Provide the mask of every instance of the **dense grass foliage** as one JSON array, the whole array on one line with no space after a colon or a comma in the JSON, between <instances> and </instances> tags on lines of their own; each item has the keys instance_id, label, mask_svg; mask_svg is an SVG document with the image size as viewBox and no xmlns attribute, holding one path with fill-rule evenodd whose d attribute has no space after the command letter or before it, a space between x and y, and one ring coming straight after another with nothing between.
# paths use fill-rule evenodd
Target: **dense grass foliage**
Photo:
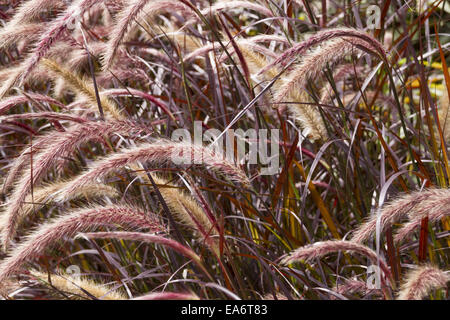
<instances>
[{"instance_id":1,"label":"dense grass foliage","mask_svg":"<svg viewBox=\"0 0 450 320\"><path fill-rule=\"evenodd\" d=\"M450 85L450 2L445 0L397 1L215 0L25 0L0 3L0 154L2 182L2 203L0 215L0 294L5 299L421 299L448 300L450 225L449 101Z\"/></svg>"}]
</instances>

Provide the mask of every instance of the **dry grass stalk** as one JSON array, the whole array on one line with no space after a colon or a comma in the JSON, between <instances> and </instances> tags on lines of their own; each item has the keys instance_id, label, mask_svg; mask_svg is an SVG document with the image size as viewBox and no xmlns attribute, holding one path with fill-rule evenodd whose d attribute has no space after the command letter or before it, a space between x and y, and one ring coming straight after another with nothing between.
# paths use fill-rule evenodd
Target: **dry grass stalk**
<instances>
[{"instance_id":1,"label":"dry grass stalk","mask_svg":"<svg viewBox=\"0 0 450 320\"><path fill-rule=\"evenodd\" d=\"M11 239L14 235L19 211L26 197L30 192L33 186L37 184L59 159L66 158L75 151L78 146L85 142L93 140L102 141L106 136L118 133L125 134L139 133L147 130L146 128L129 121L111 121L107 122L86 122L73 127L68 131L55 135L51 134L41 137L36 143L39 149L44 150L33 157L33 168L29 167L25 170L17 182L16 187L7 203L5 212L7 224L2 227L2 236L3 246L7 247ZM19 172L29 158L31 151L31 146L23 152L11 169L5 183L4 188L8 186L14 178L15 174Z\"/></svg>"},{"instance_id":2,"label":"dry grass stalk","mask_svg":"<svg viewBox=\"0 0 450 320\"><path fill-rule=\"evenodd\" d=\"M348 295L352 295L356 293L358 293L362 295L362 296L366 296L370 294L373 294L382 295L382 292L378 289L369 289L367 286L366 282L365 282L358 280L346 280L344 284L339 284L339 286L336 286L332 289L337 293L343 295L347 294ZM336 297L332 295L329 297L334 300Z\"/></svg>"},{"instance_id":3,"label":"dry grass stalk","mask_svg":"<svg viewBox=\"0 0 450 320\"><path fill-rule=\"evenodd\" d=\"M35 270L31 270L30 274L42 282L51 284L51 286L62 292L72 294L75 298L92 299L91 295L100 300L127 300L127 297L123 295L120 291L114 289L86 278L87 277L77 277L67 274L50 274L50 282L49 279L49 274ZM86 294L87 291L89 295Z\"/></svg>"},{"instance_id":4,"label":"dry grass stalk","mask_svg":"<svg viewBox=\"0 0 450 320\"><path fill-rule=\"evenodd\" d=\"M156 235L146 233L138 232L122 232L116 231L114 232L99 232L85 233L78 235L81 237L85 237L91 239L120 239L134 241L138 241L162 245L170 248L174 250L188 258L192 260L199 265L202 266L201 259L194 251L187 247L172 239Z\"/></svg>"},{"instance_id":5,"label":"dry grass stalk","mask_svg":"<svg viewBox=\"0 0 450 320\"><path fill-rule=\"evenodd\" d=\"M395 245L420 229L421 222L443 223L433 226L438 235L419 249L434 251L430 259L445 265L445 241L450 200L449 189L427 189L401 196L382 207L355 231L352 241L325 241L293 250L267 267L266 263L296 239L303 243L326 236L335 224L321 224L319 214L326 218L329 210L337 214L339 229L348 233L374 200L371 192L386 185L385 177L402 179L396 169L410 167L409 159L417 159L419 172L409 172L400 183L402 187L420 186L420 177L443 187L447 178L442 166L441 152L422 125L426 123L437 130L433 114L413 106L431 105L447 79L438 70L446 69L444 46L429 40L418 46L415 37L401 31L401 23L387 23L378 40L364 29L339 28L325 29L345 21L346 25L360 24L356 10L343 17L338 3L296 0L288 6L288 17L293 6L307 16L301 28L270 2L235 0L151 0L21 0L2 3L0 37L0 98L9 93L16 95L0 100L1 160L4 169L9 169L4 184L5 197L0 218L0 236L6 249L12 248L0 261L0 291L7 289L14 275L44 255L47 248L83 232L106 225L100 232L83 234L90 239L116 239L109 261L115 269L129 256L146 257L149 248L158 257L154 271L139 263L121 271L134 284L128 292L142 299L199 299L188 287L197 288L208 277L207 287L218 289L204 291L206 297L265 298L270 291L274 298L344 298L390 298L397 289L389 268L411 262L406 253L416 242L400 247L395 255L387 243L390 266L378 254L361 243L398 222L406 222L395 231ZM252 189L232 190L232 184L216 179L225 176L247 187L250 181L239 165L208 148L159 139L200 119L203 128L226 128L232 118L243 129L282 128L282 138L274 144L284 149L286 164L277 177L262 177L263 153L257 165L243 159L251 175ZM157 193L170 219L192 232L176 232L178 241L171 240L158 218L131 206L95 205L97 199L108 203L120 193L98 181L122 168L141 177L148 188L136 187L128 174L114 177L112 186L126 186L123 196L138 199L150 207L155 207L152 191ZM447 286L450 274L431 266L417 266L406 278L398 299L434 298L433 290ZM382 289L369 289L364 274L354 278L354 267L339 268L343 250L364 256L353 261L382 266ZM108 298L108 289L86 281L94 296L71 284L77 280L56 273L54 285L81 298ZM428 16L436 17L436 28L443 25L441 11L449 12L449 7L428 5L413 13L390 8L397 18L419 24ZM334 253L326 268L290 279L283 272L283 265L303 259L313 265L324 255ZM329 127L337 139L323 146L301 139L297 145L290 143L299 131L286 116L285 109L295 116L309 139L326 141ZM445 140L450 138L448 89L444 88L437 111ZM153 174L151 170L161 171L165 165L183 169L187 189ZM106 268L99 262L76 254L70 258L95 273ZM179 253L200 265L187 277L178 267ZM419 65L420 80L414 73L414 52L394 45L402 41L415 48L424 61ZM207 174L195 180L208 182L200 190L188 175L191 168L204 168ZM382 102L384 109L375 104L370 118L361 112L361 101ZM9 298L36 297L36 291L19 288ZM187 291L164 292L171 281L182 281ZM65 207L72 207L76 199L91 206L63 215ZM44 224L25 238L25 222ZM337 65L355 51L359 58L353 64ZM56 212L57 218L48 222L35 219L34 212L46 217ZM99 93L106 117L96 118L98 99ZM148 283L164 289L160 292L142 292ZM328 84L322 75L329 65L334 72ZM316 32L299 43L291 42L301 38L304 29ZM270 140L251 136L245 142L263 143ZM257 93L276 77L262 99ZM157 138L146 134L146 127L156 128ZM382 42L397 54L390 60ZM298 181L312 173L310 186ZM373 54L376 59L360 59L359 53ZM202 263L208 262L215 275L213 279ZM143 246L127 246L128 241L150 243ZM226 250L219 256L219 236L224 244ZM90 77L94 77L101 88L95 91ZM218 223L209 205L223 218ZM343 279L343 284L330 289L336 279ZM120 225L134 232L115 232ZM165 235L144 233L143 227ZM276 110L262 108L264 104L278 106ZM66 176L60 183L42 184ZM61 102L47 96L50 89ZM88 248L98 247L94 241L86 243ZM336 99L347 108L336 108ZM365 62L373 72L362 69ZM415 81L402 82L411 75ZM433 38L427 29L426 41ZM13 149L25 145L18 154ZM44 273L31 272L45 279ZM101 62L101 72L94 73ZM139 121L125 121L130 117Z\"/></svg>"},{"instance_id":6,"label":"dry grass stalk","mask_svg":"<svg viewBox=\"0 0 450 320\"><path fill-rule=\"evenodd\" d=\"M282 294L277 292L276 294L275 292L275 296L274 298L274 294L270 293L265 295L262 299L263 300L288 300L288 298Z\"/></svg>"},{"instance_id":7,"label":"dry grass stalk","mask_svg":"<svg viewBox=\"0 0 450 320\"><path fill-rule=\"evenodd\" d=\"M172 212L180 221L184 225L196 231L197 235L202 242L203 240L210 249L219 255L218 230L206 213L205 213L194 199L178 189L177 187L170 184L164 179L156 175L152 175L154 182L158 185L158 189Z\"/></svg>"},{"instance_id":8,"label":"dry grass stalk","mask_svg":"<svg viewBox=\"0 0 450 320\"><path fill-rule=\"evenodd\" d=\"M52 72L64 79L66 84L75 92L79 94L88 99L92 106L97 106L97 102L95 90L93 85L86 80L83 79L74 74L73 72L61 66L56 62L52 60L48 59L42 59L42 64L48 68ZM116 120L122 120L123 116L117 108L116 104L110 99L105 96L100 95L100 100L101 106Z\"/></svg>"},{"instance_id":9,"label":"dry grass stalk","mask_svg":"<svg viewBox=\"0 0 450 320\"><path fill-rule=\"evenodd\" d=\"M294 250L281 260L281 264L287 264L302 260L306 261L310 261L317 258L320 258L330 253L341 251L348 251L357 253L368 258L377 266L379 260L381 269L390 280L391 275L390 270L382 258L377 255L375 251L367 247L350 241L340 240L331 240L329 241L323 241L314 243Z\"/></svg>"},{"instance_id":10,"label":"dry grass stalk","mask_svg":"<svg viewBox=\"0 0 450 320\"><path fill-rule=\"evenodd\" d=\"M156 217L140 210L129 206L98 206L98 207L79 209L58 217L47 223L42 225L28 236L26 240L22 242L11 251L8 257L3 260L0 265L0 284L11 276L19 271L22 265L38 257L49 247L53 245L58 241L75 236L77 233L95 229L101 226L109 226L118 225L123 227L127 226L133 229L148 229L153 232L160 232L165 230Z\"/></svg>"},{"instance_id":11,"label":"dry grass stalk","mask_svg":"<svg viewBox=\"0 0 450 320\"><path fill-rule=\"evenodd\" d=\"M276 106L280 105L286 98L290 101L299 102L295 99L301 98L300 102L305 100L306 95L303 92L309 80L317 78L324 68L337 62L350 53L354 53L361 52L361 47L365 47L369 50L374 49L359 39L354 39L345 37L327 41L321 47L317 48L303 58L301 64L291 72L289 76L277 90L274 99ZM310 136L314 140L319 138L324 139L328 136L319 110L314 105L298 104L288 104L288 109L293 113Z\"/></svg>"},{"instance_id":12,"label":"dry grass stalk","mask_svg":"<svg viewBox=\"0 0 450 320\"><path fill-rule=\"evenodd\" d=\"M318 140L323 141L327 140L328 134L324 122L316 104L310 97L306 92L301 92L294 90L290 95L291 100L295 103L287 105L288 110L299 123L303 130L302 134L310 140L314 141ZM274 107L279 107L281 104L274 104ZM285 106L281 106L281 110L283 110Z\"/></svg>"},{"instance_id":13,"label":"dry grass stalk","mask_svg":"<svg viewBox=\"0 0 450 320\"><path fill-rule=\"evenodd\" d=\"M246 1L220 1L215 3L211 6L204 9L200 11L203 16L211 15L223 10L230 10L238 8L244 8L252 10L269 17L274 16L271 10L265 7L254 2Z\"/></svg>"},{"instance_id":14,"label":"dry grass stalk","mask_svg":"<svg viewBox=\"0 0 450 320\"><path fill-rule=\"evenodd\" d=\"M264 6L250 1L244 1L237 0L233 1L218 1L213 4L207 3L207 7L201 10L200 9L200 14L205 17L209 17L221 11L230 11L234 9L238 9L243 8L252 10L262 15L269 17L273 17L273 14L271 10ZM188 26L197 22L200 20L200 16L196 16L186 22L184 26Z\"/></svg>"},{"instance_id":15,"label":"dry grass stalk","mask_svg":"<svg viewBox=\"0 0 450 320\"><path fill-rule=\"evenodd\" d=\"M246 59L251 63L255 60L255 64L260 65L258 69L254 69L252 73L256 74L268 63L265 57L275 57L275 53L272 51L264 47L256 44L266 42L275 42L286 43L285 39L279 36L263 35L255 36L250 39L234 39L240 50ZM223 49L219 42L211 42L193 50L188 54L184 56L184 62L187 63L213 50ZM234 53L234 49L229 41L223 44L228 48L230 54ZM222 54L221 62L229 58L226 54Z\"/></svg>"},{"instance_id":16,"label":"dry grass stalk","mask_svg":"<svg viewBox=\"0 0 450 320\"><path fill-rule=\"evenodd\" d=\"M359 243L361 243L367 240L375 234L378 217L379 217L380 228L380 232L382 232L389 226L408 215L413 216L422 213L427 213L431 210L440 211L438 210L448 206L448 202L450 199L448 189L438 189L431 188L418 192L412 192L399 197L383 207L378 215L374 214L353 233L352 241Z\"/></svg>"},{"instance_id":17,"label":"dry grass stalk","mask_svg":"<svg viewBox=\"0 0 450 320\"><path fill-rule=\"evenodd\" d=\"M150 94L147 93L142 91L131 88L126 88L124 89L112 89L104 90L103 89L102 94L108 96L129 96L133 97L136 96L147 100L153 103L158 107L162 109L164 112L170 116L172 120L176 121L176 119L170 110L169 106L161 100L156 98Z\"/></svg>"},{"instance_id":18,"label":"dry grass stalk","mask_svg":"<svg viewBox=\"0 0 450 320\"><path fill-rule=\"evenodd\" d=\"M101 43L95 42L89 43L88 42L89 50L89 55L84 47L77 49L71 49L72 51L69 59L66 60L65 66L71 70L78 72L81 72L83 67L89 68L89 56L98 58L106 49L106 43ZM55 56L55 58L59 56Z\"/></svg>"},{"instance_id":19,"label":"dry grass stalk","mask_svg":"<svg viewBox=\"0 0 450 320\"><path fill-rule=\"evenodd\" d=\"M10 87L5 91L3 95L0 95L0 99L4 99L7 92L9 95L9 90L14 86L13 79L17 74L23 72L23 66L19 64L15 63L6 68L2 69L0 72L0 81L3 83L1 88L5 89L7 85L11 83ZM43 66L39 65L29 73L28 77L24 80L22 84L31 86L35 85L39 85L39 83L45 82L49 80L49 73ZM13 88L14 90L17 86Z\"/></svg>"},{"instance_id":20,"label":"dry grass stalk","mask_svg":"<svg viewBox=\"0 0 450 320\"><path fill-rule=\"evenodd\" d=\"M26 1L22 1L16 10L12 18L8 22L7 27L11 28L19 26L33 21L37 19L44 9L51 10L59 10L63 8L66 2L61 0L30 0Z\"/></svg>"},{"instance_id":21,"label":"dry grass stalk","mask_svg":"<svg viewBox=\"0 0 450 320\"><path fill-rule=\"evenodd\" d=\"M114 57L119 46L127 37L127 33L130 25L144 13L148 16L152 17L162 11L175 10L189 13L189 7L178 1L170 0L161 0L149 2L148 0L130 0L126 2L125 10L121 11L113 28L103 59L103 70L107 70L112 66Z\"/></svg>"},{"instance_id":22,"label":"dry grass stalk","mask_svg":"<svg viewBox=\"0 0 450 320\"><path fill-rule=\"evenodd\" d=\"M167 205L174 215L183 225L196 231L196 236L200 238L214 253L219 254L218 234L218 230L213 219L209 217L207 213L201 208L196 200L186 194L177 187L171 184L165 179L158 175L152 173L148 173L152 178ZM134 164L129 167L137 173L148 185L153 185L143 167L136 164Z\"/></svg>"},{"instance_id":23,"label":"dry grass stalk","mask_svg":"<svg viewBox=\"0 0 450 320\"><path fill-rule=\"evenodd\" d=\"M32 194L28 195L19 213L20 215L17 219L17 225L19 225L24 219L44 206L52 202L55 193L66 185L67 185L69 181L63 181L55 183L49 184L46 186L35 189ZM68 201L79 198L94 199L100 199L105 197L112 198L116 198L120 195L115 188L102 184L96 183L92 183L84 186L72 194L65 200ZM0 217L0 229L7 225L8 216L4 214Z\"/></svg>"},{"instance_id":24,"label":"dry grass stalk","mask_svg":"<svg viewBox=\"0 0 450 320\"><path fill-rule=\"evenodd\" d=\"M444 87L443 93L441 97L440 96L439 104L438 115L441 128L444 137L447 142L450 141L450 105L448 93L447 88Z\"/></svg>"},{"instance_id":25,"label":"dry grass stalk","mask_svg":"<svg viewBox=\"0 0 450 320\"><path fill-rule=\"evenodd\" d=\"M53 112L36 112L34 113L29 113L13 114L5 116L0 116L0 122L15 120L25 120L40 119L44 119L48 121L56 120L57 121L69 121L77 123L83 123L88 121L88 119L77 116L69 114Z\"/></svg>"},{"instance_id":26,"label":"dry grass stalk","mask_svg":"<svg viewBox=\"0 0 450 320\"><path fill-rule=\"evenodd\" d=\"M393 108L395 107L395 103L391 97L385 96L381 94L376 95L376 92L371 91L368 91L364 93L364 94L366 98L366 101L370 103L375 98L374 104L378 104L381 106L388 108ZM358 93L353 92L351 93L346 94L340 98L344 106L346 106L351 103L358 94ZM366 103L360 98L359 103L360 101L361 104Z\"/></svg>"},{"instance_id":27,"label":"dry grass stalk","mask_svg":"<svg viewBox=\"0 0 450 320\"><path fill-rule=\"evenodd\" d=\"M441 206L437 205L436 207L432 207L431 211L422 211L420 215L409 216L411 221L404 224L396 233L394 239L395 243L398 243L402 241L408 236L416 230L420 230L421 223L423 218L428 217L430 223L435 223L439 221L443 221L446 217L450 216L450 212L448 210L449 206L448 206L450 199L447 198L442 200L441 204L445 202L445 206Z\"/></svg>"},{"instance_id":28,"label":"dry grass stalk","mask_svg":"<svg viewBox=\"0 0 450 320\"><path fill-rule=\"evenodd\" d=\"M251 46L245 45L250 41L238 41L238 46L244 57L251 73L255 75L267 64L267 60L265 55L255 52ZM277 76L280 70L275 67L267 71L268 72L261 77L266 80L271 80ZM277 88L279 84L279 81L277 81L272 88Z\"/></svg>"},{"instance_id":29,"label":"dry grass stalk","mask_svg":"<svg viewBox=\"0 0 450 320\"><path fill-rule=\"evenodd\" d=\"M357 77L359 78L362 73L363 75L363 67L349 63L350 64L345 64L337 66L335 71L333 73L333 79L336 84L341 81L345 81L345 78L350 75L353 77ZM334 94L331 84L328 80L320 91L320 104L326 104L331 102Z\"/></svg>"},{"instance_id":30,"label":"dry grass stalk","mask_svg":"<svg viewBox=\"0 0 450 320\"><path fill-rule=\"evenodd\" d=\"M254 41L246 39L235 39L236 44L239 48L244 47L252 51L262 55L265 57L269 58L273 58L277 57L277 54L272 51L264 46L261 45ZM233 47L230 51L229 49L230 54L235 52Z\"/></svg>"},{"instance_id":31,"label":"dry grass stalk","mask_svg":"<svg viewBox=\"0 0 450 320\"><path fill-rule=\"evenodd\" d=\"M28 56L8 79L0 89L0 97L2 97L15 85L22 85L25 79L30 75L32 71L49 50L53 44L62 36L68 25L78 18L82 13L93 5L104 0L78 0L65 10L64 13L50 23L45 33L40 38L40 39L32 51Z\"/></svg>"},{"instance_id":32,"label":"dry grass stalk","mask_svg":"<svg viewBox=\"0 0 450 320\"><path fill-rule=\"evenodd\" d=\"M425 298L431 291L447 287L447 282L450 282L450 277L448 273L441 270L433 266L425 265L410 271L406 276L403 284L397 298L399 300L421 300Z\"/></svg>"},{"instance_id":33,"label":"dry grass stalk","mask_svg":"<svg viewBox=\"0 0 450 320\"><path fill-rule=\"evenodd\" d=\"M214 50L218 50L222 48L219 42L212 42L194 49L183 57L183 62L185 63L189 63L194 60L198 58L203 57L205 54Z\"/></svg>"},{"instance_id":34,"label":"dry grass stalk","mask_svg":"<svg viewBox=\"0 0 450 320\"><path fill-rule=\"evenodd\" d=\"M31 23L33 24L28 24L17 26L16 25L12 26L7 25L6 27L0 30L0 50L5 50L9 49L12 44L18 44L20 40L27 42L33 41L37 39L42 31L44 25L37 23Z\"/></svg>"},{"instance_id":35,"label":"dry grass stalk","mask_svg":"<svg viewBox=\"0 0 450 320\"><path fill-rule=\"evenodd\" d=\"M116 135L124 135L133 136L142 133L149 133L149 129L137 123L129 121L113 121L103 122L90 121L70 127L64 133L60 133L56 136L52 133L43 135L33 142L32 146L25 149L15 161L9 171L4 183L3 189L5 190L9 188L19 172L30 159L33 154L34 160L41 159L39 165L33 170L34 180L34 184L38 181L44 173L51 169L53 165L58 164L57 170L62 170L62 165L65 163L60 160L70 157L79 146L90 141L103 142L106 137ZM39 151L39 155L34 154Z\"/></svg>"},{"instance_id":36,"label":"dry grass stalk","mask_svg":"<svg viewBox=\"0 0 450 320\"><path fill-rule=\"evenodd\" d=\"M151 58L151 60L159 60L165 64L170 65L174 64L173 63L170 57L168 57L165 53L153 48L140 48L138 49L140 57L141 56L144 56L149 55Z\"/></svg>"},{"instance_id":37,"label":"dry grass stalk","mask_svg":"<svg viewBox=\"0 0 450 320\"><path fill-rule=\"evenodd\" d=\"M285 51L280 57L273 61L260 71L260 73L264 73L271 68L278 65L285 66L296 56L299 56L305 53L309 48L326 41L336 38L347 38L351 42L357 42L365 47L372 48L372 51L376 51L382 58L386 60L386 50L380 42L365 32L356 29L346 28L337 28L335 29L329 29L318 32L306 40Z\"/></svg>"},{"instance_id":38,"label":"dry grass stalk","mask_svg":"<svg viewBox=\"0 0 450 320\"><path fill-rule=\"evenodd\" d=\"M176 46L186 53L194 51L202 47L202 40L195 36L186 33L171 27L167 28L163 28L159 31L163 32L157 36L162 37L171 41ZM193 11L188 11L187 13L191 14Z\"/></svg>"},{"instance_id":39,"label":"dry grass stalk","mask_svg":"<svg viewBox=\"0 0 450 320\"><path fill-rule=\"evenodd\" d=\"M127 165L133 164L138 162L148 162L159 167L168 163L180 167L184 167L199 164L214 172L221 173L235 181L249 186L249 180L243 171L233 164L229 162L221 155L216 154L210 149L205 147L192 144L183 143L168 141L159 141L158 143L148 144L143 144L133 148L123 149L119 152L110 155L101 160L96 161L90 168L72 180L70 184L60 191L59 199L63 199L78 188L87 183L100 178Z\"/></svg>"},{"instance_id":40,"label":"dry grass stalk","mask_svg":"<svg viewBox=\"0 0 450 320\"><path fill-rule=\"evenodd\" d=\"M60 102L48 96L40 94L34 93L28 93L12 96L5 98L0 101L0 114L3 114L9 111L13 107L20 104L36 101L40 103L45 103L52 104L65 109L65 106Z\"/></svg>"}]
</instances>

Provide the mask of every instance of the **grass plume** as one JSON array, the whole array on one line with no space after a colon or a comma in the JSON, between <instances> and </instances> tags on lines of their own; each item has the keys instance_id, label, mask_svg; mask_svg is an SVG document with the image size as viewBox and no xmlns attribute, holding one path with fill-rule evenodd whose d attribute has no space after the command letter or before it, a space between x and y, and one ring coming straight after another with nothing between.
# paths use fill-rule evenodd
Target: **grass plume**
<instances>
[{"instance_id":1,"label":"grass plume","mask_svg":"<svg viewBox=\"0 0 450 320\"><path fill-rule=\"evenodd\" d=\"M0 284L17 272L18 272L22 265L36 258L48 248L57 242L66 238L74 237L77 233L94 229L100 226L109 226L116 225L138 229L148 229L154 232L165 230L155 217L151 217L147 213L135 208L127 206L98 206L100 207L87 208L73 211L69 213L56 218L42 225L11 251L9 256L0 263Z\"/></svg>"},{"instance_id":2,"label":"grass plume","mask_svg":"<svg viewBox=\"0 0 450 320\"><path fill-rule=\"evenodd\" d=\"M113 121L111 122L87 122L73 127L69 130L55 137L51 134L42 137L36 144L43 151L33 157L33 166L28 166L17 181L16 186L11 195L7 203L7 207L3 213L6 217L2 220L7 223L2 228L2 238L3 244L6 248L14 234L20 209L26 197L31 191L33 186L43 179L45 173L56 164L59 159L69 157L81 144L91 140L102 141L105 136L119 133L124 134L138 133L146 130L146 128L128 121ZM31 153L32 146L23 152L15 164L5 182L4 188L8 187L10 182L14 179L15 175L24 165Z\"/></svg>"},{"instance_id":3,"label":"grass plume","mask_svg":"<svg viewBox=\"0 0 450 320\"><path fill-rule=\"evenodd\" d=\"M165 142L161 141L157 143L143 144L133 148L125 149L110 155L101 160L96 161L94 165L89 168L77 177L66 187L60 190L58 198L63 199L77 189L88 183L104 176L125 166L138 162L148 162L153 166L160 167L167 164L177 167L187 167L196 164L200 164L214 172L221 173L231 179L244 185L249 185L248 178L242 170L226 160L220 154L216 154L210 149L192 144L167 141Z\"/></svg>"},{"instance_id":4,"label":"grass plume","mask_svg":"<svg viewBox=\"0 0 450 320\"><path fill-rule=\"evenodd\" d=\"M449 274L433 266L429 265L425 265L409 271L402 285L401 289L397 298L399 300L421 300L427 296L431 291L442 288L446 288L446 285L450 280Z\"/></svg>"},{"instance_id":5,"label":"grass plume","mask_svg":"<svg viewBox=\"0 0 450 320\"><path fill-rule=\"evenodd\" d=\"M80 298L90 300L92 296L101 300L127 300L127 297L119 291L89 279L86 277L75 277L71 275L62 273L58 274L48 274L35 270L31 270L29 273L43 283L48 283L53 287L60 291L67 293Z\"/></svg>"}]
</instances>

